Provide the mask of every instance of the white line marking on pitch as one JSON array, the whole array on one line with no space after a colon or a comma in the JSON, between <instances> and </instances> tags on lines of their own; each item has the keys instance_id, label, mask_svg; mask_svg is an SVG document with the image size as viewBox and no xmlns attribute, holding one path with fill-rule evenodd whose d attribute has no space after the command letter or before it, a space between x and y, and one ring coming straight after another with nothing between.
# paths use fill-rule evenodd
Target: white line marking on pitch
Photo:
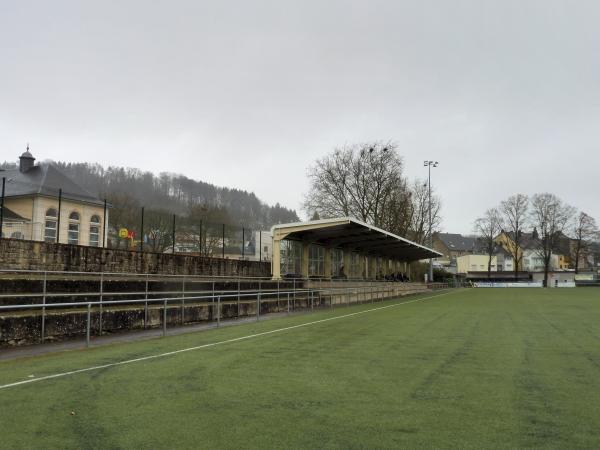
<instances>
[{"instance_id":1,"label":"white line marking on pitch","mask_svg":"<svg viewBox=\"0 0 600 450\"><path fill-rule=\"evenodd\" d=\"M440 297L457 292L458 291L451 291L441 294L417 299L413 300L370 309L305 323L286 327L273 330L235 338L201 345L154 355L145 356L143 357L95 366L70 371L12 383L0 385L0 390L18 386L61 377L97 370L145 361L174 355L186 352L198 350L225 344L254 338L295 329L326 322L350 317L367 313L400 306L412 303Z\"/></svg>"}]
</instances>

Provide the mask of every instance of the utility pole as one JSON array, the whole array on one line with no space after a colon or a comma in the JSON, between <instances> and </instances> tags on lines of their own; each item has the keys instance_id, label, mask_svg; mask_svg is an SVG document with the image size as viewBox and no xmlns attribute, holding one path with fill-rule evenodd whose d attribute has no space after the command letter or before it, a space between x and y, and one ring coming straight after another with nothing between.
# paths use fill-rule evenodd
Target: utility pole
<instances>
[{"instance_id":1,"label":"utility pole","mask_svg":"<svg viewBox=\"0 0 600 450\"><path fill-rule=\"evenodd\" d=\"M429 226L429 240L430 248L433 249L432 223L432 214L431 191L431 167L437 167L439 163L436 161L432 161L424 161L424 166L428 166L428 192ZM429 271L428 282L433 282L433 258L429 258Z\"/></svg>"}]
</instances>

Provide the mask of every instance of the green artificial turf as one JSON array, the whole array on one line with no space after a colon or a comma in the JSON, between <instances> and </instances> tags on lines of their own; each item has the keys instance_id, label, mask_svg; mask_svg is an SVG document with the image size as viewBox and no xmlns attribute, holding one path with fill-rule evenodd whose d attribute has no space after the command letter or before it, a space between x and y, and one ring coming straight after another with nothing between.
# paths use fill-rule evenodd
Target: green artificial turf
<instances>
[{"instance_id":1,"label":"green artificial turf","mask_svg":"<svg viewBox=\"0 0 600 450\"><path fill-rule=\"evenodd\" d=\"M0 448L257 448L261 449L318 448L600 448L600 290L583 289L482 289L460 290L435 298L171 356L52 379L0 390ZM0 384L106 363L234 338L381 306L376 304L357 306L178 336L0 363Z\"/></svg>"}]
</instances>

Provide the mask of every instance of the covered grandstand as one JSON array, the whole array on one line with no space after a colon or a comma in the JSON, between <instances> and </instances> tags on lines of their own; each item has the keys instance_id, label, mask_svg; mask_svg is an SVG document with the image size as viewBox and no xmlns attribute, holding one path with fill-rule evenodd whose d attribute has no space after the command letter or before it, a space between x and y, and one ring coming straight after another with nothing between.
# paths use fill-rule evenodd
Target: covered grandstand
<instances>
[{"instance_id":1,"label":"covered grandstand","mask_svg":"<svg viewBox=\"0 0 600 450\"><path fill-rule=\"evenodd\" d=\"M409 262L442 256L441 253L381 229L349 217L327 219L276 225L272 227L273 243L272 274L275 280L284 277L319 278L376 279L401 274L409 276Z\"/></svg>"}]
</instances>

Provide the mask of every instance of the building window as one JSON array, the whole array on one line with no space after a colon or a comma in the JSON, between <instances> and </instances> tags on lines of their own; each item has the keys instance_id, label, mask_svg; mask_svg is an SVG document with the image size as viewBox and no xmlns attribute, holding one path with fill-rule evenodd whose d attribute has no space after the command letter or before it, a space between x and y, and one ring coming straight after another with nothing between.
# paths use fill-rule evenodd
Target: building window
<instances>
[{"instance_id":1,"label":"building window","mask_svg":"<svg viewBox=\"0 0 600 450\"><path fill-rule=\"evenodd\" d=\"M90 230L89 245L93 247L99 247L100 237L100 217L97 215L93 215L90 220Z\"/></svg>"},{"instance_id":2,"label":"building window","mask_svg":"<svg viewBox=\"0 0 600 450\"><path fill-rule=\"evenodd\" d=\"M346 277L346 269L344 266L344 254L342 249L334 248L331 253L332 260L331 265L331 277Z\"/></svg>"},{"instance_id":3,"label":"building window","mask_svg":"<svg viewBox=\"0 0 600 450\"><path fill-rule=\"evenodd\" d=\"M324 276L324 257L325 251L324 247L316 245L311 245L309 248L309 276Z\"/></svg>"},{"instance_id":4,"label":"building window","mask_svg":"<svg viewBox=\"0 0 600 450\"><path fill-rule=\"evenodd\" d=\"M280 246L280 254L281 274L286 275L294 275L301 276L302 245L302 243L298 241L288 240L282 240ZM265 254L267 251L269 247L265 246Z\"/></svg>"},{"instance_id":5,"label":"building window","mask_svg":"<svg viewBox=\"0 0 600 450\"><path fill-rule=\"evenodd\" d=\"M51 208L46 211L45 219L44 238L45 243L46 242L52 243L56 242L57 226L57 211L55 208Z\"/></svg>"},{"instance_id":6,"label":"building window","mask_svg":"<svg viewBox=\"0 0 600 450\"><path fill-rule=\"evenodd\" d=\"M68 232L68 243L72 245L78 245L79 241L79 227L80 215L76 212L72 212L69 217Z\"/></svg>"}]
</instances>

